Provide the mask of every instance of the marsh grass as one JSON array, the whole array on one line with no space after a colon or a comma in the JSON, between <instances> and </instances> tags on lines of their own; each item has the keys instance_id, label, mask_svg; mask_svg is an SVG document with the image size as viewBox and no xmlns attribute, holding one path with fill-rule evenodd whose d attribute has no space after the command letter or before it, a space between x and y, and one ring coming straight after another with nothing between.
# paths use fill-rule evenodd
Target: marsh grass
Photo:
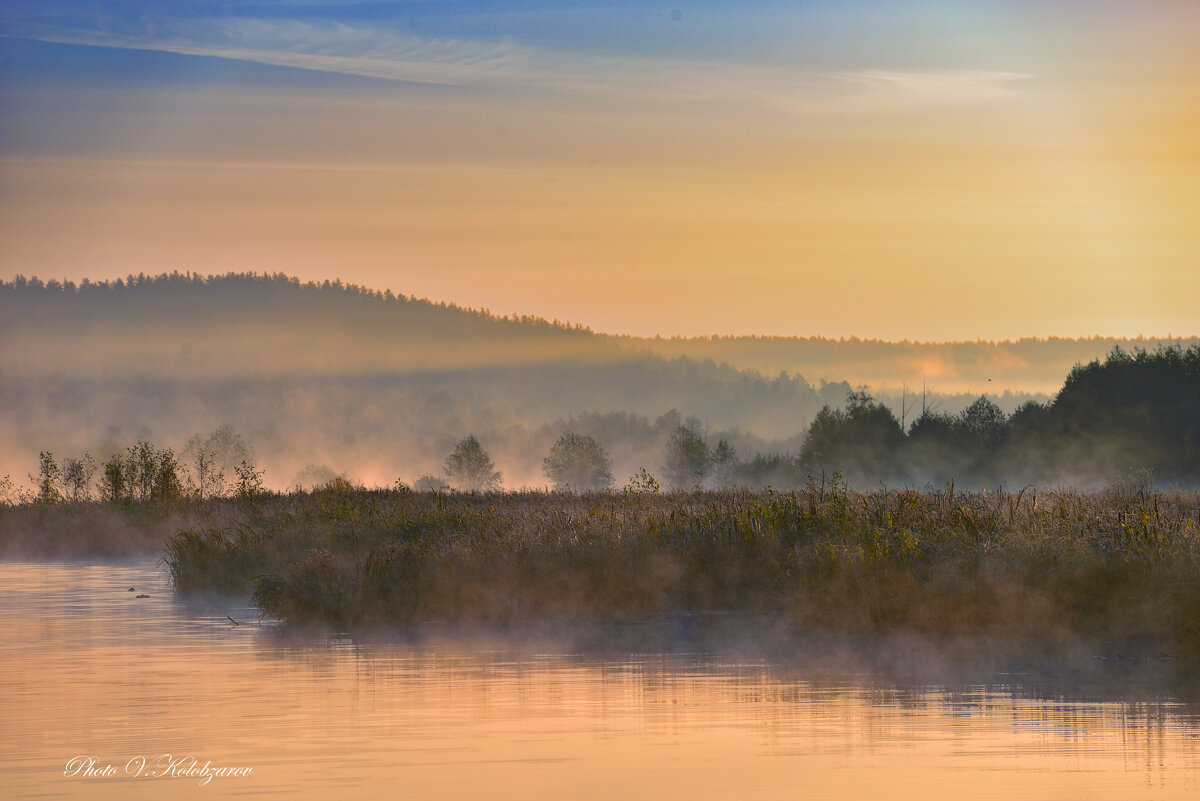
<instances>
[{"instance_id":1,"label":"marsh grass","mask_svg":"<svg viewBox=\"0 0 1200 801\"><path fill-rule=\"evenodd\" d=\"M324 622L350 626L431 620L631 619L654 614L715 610L780 612L807 630L850 632L910 631L940 635L980 634L1022 637L1136 639L1200 653L1200 495L1121 487L1091 493L854 491L836 482L799 491L557 494L531 493L454 494L328 490L259 499L231 526L184 529L168 541L166 561L180 591L249 591L264 611L296 623Z\"/></svg>"}]
</instances>

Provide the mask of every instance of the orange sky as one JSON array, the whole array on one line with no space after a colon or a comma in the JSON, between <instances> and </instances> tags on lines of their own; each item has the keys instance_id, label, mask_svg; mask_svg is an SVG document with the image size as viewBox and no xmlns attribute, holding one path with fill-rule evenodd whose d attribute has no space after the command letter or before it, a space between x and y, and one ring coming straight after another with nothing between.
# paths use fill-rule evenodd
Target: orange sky
<instances>
[{"instance_id":1,"label":"orange sky","mask_svg":"<svg viewBox=\"0 0 1200 801\"><path fill-rule=\"evenodd\" d=\"M3 19L0 142L0 277L105 278L134 272L254 270L343 280L466 305L580 322L599 330L639 334L762 333L936 340L1035 336L1195 334L1200 284L1200 11L1192 4L1162 1L1131 11L1118 5L964 3L954 14L913 2L879 21L816 2L770 26L733 6L662 23L680 42L602 28L590 39L568 23L547 31L532 11L516 23L479 32L455 16L437 36L420 37L412 20L238 20L218 28L175 15L153 37L128 20L71 28L19 8ZM742 52L718 35L721 20L744 35ZM907 32L914 40L901 47L887 37Z\"/></svg>"}]
</instances>

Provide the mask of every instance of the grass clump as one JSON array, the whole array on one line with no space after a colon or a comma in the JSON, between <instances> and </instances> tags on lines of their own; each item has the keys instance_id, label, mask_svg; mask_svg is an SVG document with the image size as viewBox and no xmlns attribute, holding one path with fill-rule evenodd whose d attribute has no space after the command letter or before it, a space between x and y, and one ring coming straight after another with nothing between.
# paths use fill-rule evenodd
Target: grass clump
<instances>
[{"instance_id":1,"label":"grass clump","mask_svg":"<svg viewBox=\"0 0 1200 801\"><path fill-rule=\"evenodd\" d=\"M851 632L907 631L954 635L967 633L1041 637L1141 638L1200 653L1200 494L1121 487L1088 493L853 491L836 482L785 493L766 491L559 494L529 493L452 494L332 489L259 499L234 526L183 530L168 542L167 562L179 590L252 590L262 610L293 622L353 625L427 620L616 619L686 611L733 610L781 612L805 628Z\"/></svg>"}]
</instances>

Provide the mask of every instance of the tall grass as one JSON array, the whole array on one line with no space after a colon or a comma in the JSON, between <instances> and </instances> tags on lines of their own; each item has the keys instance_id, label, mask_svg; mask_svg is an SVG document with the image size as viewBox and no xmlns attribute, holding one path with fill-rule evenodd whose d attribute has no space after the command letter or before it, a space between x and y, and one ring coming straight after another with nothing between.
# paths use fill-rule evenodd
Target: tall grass
<instances>
[{"instance_id":1,"label":"tall grass","mask_svg":"<svg viewBox=\"0 0 1200 801\"><path fill-rule=\"evenodd\" d=\"M232 526L183 530L168 542L166 560L179 590L252 590L262 610L294 622L333 622L346 625L443 619L498 621L531 618L618 618L668 612L729 609L781 612L806 628L857 632L906 630L941 634L982 633L1023 636L1142 637L1200 653L1200 495L1121 487L1093 493L853 491L837 483L793 492L600 493L580 496L536 493L441 494L382 491L321 491L260 499Z\"/></svg>"}]
</instances>

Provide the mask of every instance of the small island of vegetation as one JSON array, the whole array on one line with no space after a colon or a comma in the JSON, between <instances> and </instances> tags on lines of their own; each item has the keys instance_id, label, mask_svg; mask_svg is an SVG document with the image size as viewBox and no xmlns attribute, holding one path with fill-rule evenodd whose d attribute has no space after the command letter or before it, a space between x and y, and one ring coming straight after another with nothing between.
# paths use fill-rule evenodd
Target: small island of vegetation
<instances>
[{"instance_id":1,"label":"small island of vegetation","mask_svg":"<svg viewBox=\"0 0 1200 801\"><path fill-rule=\"evenodd\" d=\"M1180 653L1200 653L1200 495L1129 486L1094 492L854 491L836 476L797 491L682 491L662 493L643 485L604 493L431 493L327 487L310 492L260 498L234 526L182 530L167 543L167 562L177 587L184 591L251 591L262 610L290 621L355 626L440 619L502 622L533 619L625 619L670 612L737 610L780 612L805 629L848 632L914 631L933 634L981 634L1041 638L1144 638Z\"/></svg>"}]
</instances>

